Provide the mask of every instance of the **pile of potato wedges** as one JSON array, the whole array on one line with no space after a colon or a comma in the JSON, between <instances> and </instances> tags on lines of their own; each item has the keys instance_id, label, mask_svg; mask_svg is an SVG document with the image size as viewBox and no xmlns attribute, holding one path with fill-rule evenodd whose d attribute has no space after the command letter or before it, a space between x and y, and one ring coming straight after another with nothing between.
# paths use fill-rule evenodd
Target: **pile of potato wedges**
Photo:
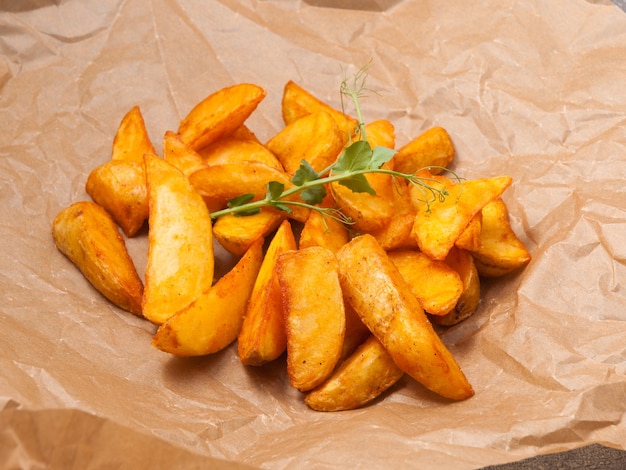
<instances>
[{"instance_id":1,"label":"pile of potato wedges","mask_svg":"<svg viewBox=\"0 0 626 470\"><path fill-rule=\"evenodd\" d=\"M436 394L459 401L473 396L472 386L432 325L451 326L470 317L479 307L481 278L503 276L524 267L532 257L511 227L503 194L513 181L508 175L467 181L448 176L444 170L455 158L454 144L444 128L431 128L397 148L393 123L383 119L364 123L370 147L383 146L397 151L384 168L419 176L448 196L440 200L425 201L424 188L391 174L371 173L366 176L376 194L354 192L338 183L329 183L322 206L339 210L350 224L300 205L287 212L267 207L252 215L211 216L241 194L251 194L252 201L262 199L271 180L293 188L292 178L304 159L318 172L332 164L349 143L362 138L357 119L327 104L291 80L285 84L282 100L283 128L264 143L245 123L267 94L259 85L244 83L222 88L201 101L180 122L177 130L164 133L160 156L150 139L138 105L124 115L114 139L111 159L91 171L84 186L91 200L79 201L60 211L51 226L57 248L78 267L91 284L116 306L146 319L156 327L151 343L158 349L177 356L209 355L236 343L236 351L244 367L262 366L270 361L285 360L290 384L303 393L304 402L312 409L322 411L348 410L363 406L390 389L405 373ZM147 226L147 258L143 280L126 248L126 239L143 235ZM214 243L219 243L235 260L233 269L216 279Z\"/></svg>"}]
</instances>

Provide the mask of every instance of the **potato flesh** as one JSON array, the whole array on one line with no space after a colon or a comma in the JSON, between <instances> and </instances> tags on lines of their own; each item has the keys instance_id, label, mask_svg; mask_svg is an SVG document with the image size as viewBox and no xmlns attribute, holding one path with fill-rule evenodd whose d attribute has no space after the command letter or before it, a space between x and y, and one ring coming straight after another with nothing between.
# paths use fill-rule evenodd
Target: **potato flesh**
<instances>
[{"instance_id":1,"label":"potato flesh","mask_svg":"<svg viewBox=\"0 0 626 470\"><path fill-rule=\"evenodd\" d=\"M312 247L282 253L278 260L277 271L282 297L282 301L287 337L287 368L290 384L301 391L308 391L317 386L331 374L340 357L345 333L345 316L341 286L339 282L337 261L332 251L322 247Z\"/></svg>"},{"instance_id":2,"label":"potato flesh","mask_svg":"<svg viewBox=\"0 0 626 470\"><path fill-rule=\"evenodd\" d=\"M289 221L285 220L281 224L272 239L266 251L259 273L255 282L242 327L238 337L238 354L241 362L245 365L259 366L276 359L286 350L287 342L279 281L275 275L278 258L282 252L296 249L296 243Z\"/></svg>"},{"instance_id":3,"label":"potato flesh","mask_svg":"<svg viewBox=\"0 0 626 470\"><path fill-rule=\"evenodd\" d=\"M57 248L74 263L93 286L114 304L123 309L140 316L142 315L141 302L143 291L143 284L127 251L125 243L110 215L100 206L92 202L83 201L75 203L59 212L52 223L52 234Z\"/></svg>"},{"instance_id":4,"label":"potato flesh","mask_svg":"<svg viewBox=\"0 0 626 470\"><path fill-rule=\"evenodd\" d=\"M160 350L179 356L195 356L211 354L220 351L235 341L241 328L246 309L263 257L263 238L253 243L236 265L214 285L189 305L178 312L159 327L151 343Z\"/></svg>"},{"instance_id":5,"label":"potato flesh","mask_svg":"<svg viewBox=\"0 0 626 470\"><path fill-rule=\"evenodd\" d=\"M204 201L181 172L168 162L153 155L145 155L149 200L149 243L143 304L144 316L157 325L164 323L167 319L196 299L213 284L214 260L211 218Z\"/></svg>"},{"instance_id":6,"label":"potato flesh","mask_svg":"<svg viewBox=\"0 0 626 470\"><path fill-rule=\"evenodd\" d=\"M305 398L305 403L312 409L318 411L338 411L355 409L368 403L383 393L397 382L405 374L395 363L385 348L375 336L371 335L349 358L344 361L333 375L319 387L309 393Z\"/></svg>"},{"instance_id":7,"label":"potato flesh","mask_svg":"<svg viewBox=\"0 0 626 470\"><path fill-rule=\"evenodd\" d=\"M337 253L339 264L341 284L346 297L363 321L389 352L397 365L406 373L432 391L448 398L459 400L471 397L475 393L454 358L434 330L417 300L406 283L385 252L371 235L366 234L353 239Z\"/></svg>"}]
</instances>

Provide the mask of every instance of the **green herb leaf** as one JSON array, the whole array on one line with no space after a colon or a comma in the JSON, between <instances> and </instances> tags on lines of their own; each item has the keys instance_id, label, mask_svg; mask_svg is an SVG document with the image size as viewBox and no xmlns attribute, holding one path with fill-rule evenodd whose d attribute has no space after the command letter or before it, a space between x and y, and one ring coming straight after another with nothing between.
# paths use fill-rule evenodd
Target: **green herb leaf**
<instances>
[{"instance_id":1,"label":"green herb leaf","mask_svg":"<svg viewBox=\"0 0 626 470\"><path fill-rule=\"evenodd\" d=\"M303 190L300 195L302 200L310 204L316 205L322 202L327 193L326 189L324 185L317 185L319 186L314 186Z\"/></svg>"},{"instance_id":2,"label":"green herb leaf","mask_svg":"<svg viewBox=\"0 0 626 470\"><path fill-rule=\"evenodd\" d=\"M266 200L274 202L279 201L284 190L284 184L275 181L271 181L267 184L266 191Z\"/></svg>"},{"instance_id":3,"label":"green herb leaf","mask_svg":"<svg viewBox=\"0 0 626 470\"><path fill-rule=\"evenodd\" d=\"M320 176L310 164L310 163L303 159L302 158L300 166L292 178L292 182L299 187L308 182L317 180Z\"/></svg>"},{"instance_id":4,"label":"green herb leaf","mask_svg":"<svg viewBox=\"0 0 626 470\"><path fill-rule=\"evenodd\" d=\"M378 146L373 149L370 164L370 168L375 169L381 168L383 164L389 161L395 155L395 151L389 148L381 146Z\"/></svg>"},{"instance_id":5,"label":"green herb leaf","mask_svg":"<svg viewBox=\"0 0 626 470\"><path fill-rule=\"evenodd\" d=\"M355 171L359 171L368 169L372 158L372 149L367 141L356 141L346 148L333 167L331 172L335 175L347 174Z\"/></svg>"},{"instance_id":6,"label":"green herb leaf","mask_svg":"<svg viewBox=\"0 0 626 470\"><path fill-rule=\"evenodd\" d=\"M227 203L227 207L230 208L238 207L248 203L251 202L254 197L254 194L250 193L246 194L244 194L230 199Z\"/></svg>"},{"instance_id":7,"label":"green herb leaf","mask_svg":"<svg viewBox=\"0 0 626 470\"><path fill-rule=\"evenodd\" d=\"M376 193L367 180L364 174L357 174L348 178L338 181L338 183L348 188L354 192L364 192L373 195L377 194Z\"/></svg>"}]
</instances>

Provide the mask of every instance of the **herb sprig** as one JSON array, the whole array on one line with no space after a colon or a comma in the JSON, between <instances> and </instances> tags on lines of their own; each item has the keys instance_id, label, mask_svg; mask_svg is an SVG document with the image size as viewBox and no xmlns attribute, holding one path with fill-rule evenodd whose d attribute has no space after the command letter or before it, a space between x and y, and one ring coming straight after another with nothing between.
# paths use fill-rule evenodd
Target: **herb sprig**
<instances>
[{"instance_id":1,"label":"herb sprig","mask_svg":"<svg viewBox=\"0 0 626 470\"><path fill-rule=\"evenodd\" d=\"M450 171L440 167L426 167L410 174L383 168L384 164L391 160L395 154L395 150L380 146L372 148L367 139L365 123L362 114L359 100L368 90L365 85L369 63L355 74L351 83L345 77L341 84L340 91L343 107L343 96L349 97L354 105L358 123L354 134L360 136L359 140L351 141L344 149L336 161L326 168L318 172L304 158L292 178L293 187L286 189L283 183L271 181L266 185L266 193L263 199L253 201L254 194L244 194L231 199L225 209L213 212L210 216L215 219L227 214L231 214L243 216L256 214L263 208L267 207L290 213L293 207L304 207L318 212L347 224L353 223L339 208L319 206L327 195L327 184L336 182L355 192L361 192L375 195L376 193L366 178L366 174L381 173L406 180L421 189L427 208L434 201L444 201L449 192L435 181L420 174L422 170L437 168ZM289 200L289 197L300 192L300 201Z\"/></svg>"}]
</instances>

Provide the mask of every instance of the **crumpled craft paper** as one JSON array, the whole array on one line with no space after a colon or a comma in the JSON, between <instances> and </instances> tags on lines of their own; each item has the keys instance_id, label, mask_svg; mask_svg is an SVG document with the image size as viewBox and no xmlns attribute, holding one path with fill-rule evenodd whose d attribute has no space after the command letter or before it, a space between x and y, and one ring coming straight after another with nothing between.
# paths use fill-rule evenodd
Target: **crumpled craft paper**
<instances>
[{"instance_id":1,"label":"crumpled craft paper","mask_svg":"<svg viewBox=\"0 0 626 470\"><path fill-rule=\"evenodd\" d=\"M626 367L626 243L626 14L608 0L493 0L484 2L383 0L354 1L296 0L108 0L0 2L0 223L2 254L0 266L0 460L18 468L52 463L65 468L95 468L107 462L136 469L141 461L156 468L155 451L164 467L191 466L207 459L264 468L388 468L475 468L596 443L625 449ZM443 400L406 378L371 406L343 413L315 413L303 404L301 395L289 386L282 361L261 369L241 367L233 347L211 357L179 360L150 347L153 326L108 304L55 248L50 233L51 220L65 205L88 198L83 188L88 172L110 158L111 140L124 113L139 104L155 146L198 101L219 88L239 82L254 82L266 88L268 96L247 123L262 141L281 129L280 100L285 82L291 79L337 107L343 71L354 71L372 59L368 87L377 91L362 102L366 119L386 118L395 124L398 146L435 124L447 128L457 148L456 172L467 178L510 174L515 182L505 195L514 228L534 257L522 272L482 284L482 304L474 317L442 334L476 391L474 398L457 404ZM127 242L141 273L146 254L146 234Z\"/></svg>"}]
</instances>

